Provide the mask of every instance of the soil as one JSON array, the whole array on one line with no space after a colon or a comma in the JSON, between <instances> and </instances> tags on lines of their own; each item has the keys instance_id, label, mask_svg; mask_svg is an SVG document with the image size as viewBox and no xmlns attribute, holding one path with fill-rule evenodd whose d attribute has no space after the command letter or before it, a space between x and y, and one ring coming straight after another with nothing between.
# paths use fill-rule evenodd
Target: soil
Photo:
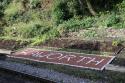
<instances>
[{"instance_id":1,"label":"soil","mask_svg":"<svg viewBox=\"0 0 125 83\"><path fill-rule=\"evenodd\" d=\"M94 51L109 52L116 52L120 49L124 47L124 46L123 44L119 44L116 46L112 45L112 41L104 41L106 40L102 41L98 40L97 41L93 40L83 40L75 39L61 38L57 38L59 39L55 39L47 41L38 45L40 47L44 47L42 46L49 47L63 48L70 49L77 49L90 51ZM0 49L8 49L15 50L21 48L23 48L29 45L31 42L25 41L18 40L20 41L12 40L6 40L0 39Z\"/></svg>"},{"instance_id":2,"label":"soil","mask_svg":"<svg viewBox=\"0 0 125 83\"><path fill-rule=\"evenodd\" d=\"M70 39L66 38L68 39L55 39L48 41L45 42L45 43L38 45L41 46L55 47L62 48L75 49L86 50L91 51L95 51L110 52L116 52L124 46L121 44L116 45L118 46L113 46L112 43L112 41L94 41L84 40Z\"/></svg>"},{"instance_id":3,"label":"soil","mask_svg":"<svg viewBox=\"0 0 125 83\"><path fill-rule=\"evenodd\" d=\"M19 41L13 40L0 40L0 48L3 49L9 49L14 50L20 48L22 48L28 45L30 43L27 41L23 41L23 43L20 39Z\"/></svg>"},{"instance_id":4,"label":"soil","mask_svg":"<svg viewBox=\"0 0 125 83\"><path fill-rule=\"evenodd\" d=\"M118 46L113 46L112 43L112 41L96 41L92 40L94 41L85 40L71 39L65 38L67 39L63 38L65 39L61 38L63 39L55 39L47 41L44 43L39 44L38 46L41 47L45 46L50 47L64 48L73 49L77 49L91 51L95 51L110 52L116 52L124 46L121 44L116 45ZM13 40L0 40L0 48L4 49L8 49L15 50L21 48L23 48L29 45L30 43L31 42L25 41L22 42L20 39L19 41Z\"/></svg>"}]
</instances>

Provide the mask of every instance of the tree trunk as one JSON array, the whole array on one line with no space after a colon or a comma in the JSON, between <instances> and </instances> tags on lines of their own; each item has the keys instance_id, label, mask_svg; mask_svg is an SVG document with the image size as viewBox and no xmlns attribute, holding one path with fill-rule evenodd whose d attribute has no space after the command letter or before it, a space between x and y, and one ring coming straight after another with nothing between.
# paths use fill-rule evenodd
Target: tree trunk
<instances>
[{"instance_id":1,"label":"tree trunk","mask_svg":"<svg viewBox=\"0 0 125 83\"><path fill-rule=\"evenodd\" d=\"M78 1L80 5L80 10L83 11L84 14L84 6L82 1L80 0L78 0Z\"/></svg>"},{"instance_id":2,"label":"tree trunk","mask_svg":"<svg viewBox=\"0 0 125 83\"><path fill-rule=\"evenodd\" d=\"M92 6L90 2L90 0L86 0L86 2L88 9L93 16L97 15L96 14L96 13Z\"/></svg>"}]
</instances>

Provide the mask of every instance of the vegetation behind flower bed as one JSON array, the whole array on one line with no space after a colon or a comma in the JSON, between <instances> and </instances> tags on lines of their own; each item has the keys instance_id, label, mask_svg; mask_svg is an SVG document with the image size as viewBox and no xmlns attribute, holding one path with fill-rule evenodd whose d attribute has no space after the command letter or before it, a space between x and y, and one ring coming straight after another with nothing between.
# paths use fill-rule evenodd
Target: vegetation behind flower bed
<instances>
[{"instance_id":1,"label":"vegetation behind flower bed","mask_svg":"<svg viewBox=\"0 0 125 83\"><path fill-rule=\"evenodd\" d=\"M121 28L125 28L125 4L125 0L112 0L105 2L103 1L105 0L98 0L94 2L91 0L89 1L94 4L91 4L95 10L97 14L93 16L91 14L87 8L87 6L86 2L83 2L84 7L83 5L82 7L79 1L79 0L32 0L1 0L0 3L0 37L5 36L9 37L26 38L32 38L36 41L33 42L33 46L34 44L38 44L47 40L52 39L56 37L59 37L70 32L76 32L82 29L86 29L96 27L101 27L102 29L105 27ZM89 33L95 33L93 32L89 31L91 32Z\"/></svg>"}]
</instances>

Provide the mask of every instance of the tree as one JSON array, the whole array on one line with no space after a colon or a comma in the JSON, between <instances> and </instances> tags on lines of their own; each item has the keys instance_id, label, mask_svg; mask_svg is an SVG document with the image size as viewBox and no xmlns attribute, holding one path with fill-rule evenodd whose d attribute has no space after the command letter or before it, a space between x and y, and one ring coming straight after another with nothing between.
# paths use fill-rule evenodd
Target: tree
<instances>
[{"instance_id":1,"label":"tree","mask_svg":"<svg viewBox=\"0 0 125 83\"><path fill-rule=\"evenodd\" d=\"M90 0L86 0L86 2L88 9L93 16L97 15L96 14L96 13L93 7L90 2Z\"/></svg>"},{"instance_id":2,"label":"tree","mask_svg":"<svg viewBox=\"0 0 125 83\"><path fill-rule=\"evenodd\" d=\"M90 13L94 16L96 15L96 13L90 1L91 0L86 0L85 2ZM81 10L84 10L84 0L78 0L78 1L80 5Z\"/></svg>"}]
</instances>

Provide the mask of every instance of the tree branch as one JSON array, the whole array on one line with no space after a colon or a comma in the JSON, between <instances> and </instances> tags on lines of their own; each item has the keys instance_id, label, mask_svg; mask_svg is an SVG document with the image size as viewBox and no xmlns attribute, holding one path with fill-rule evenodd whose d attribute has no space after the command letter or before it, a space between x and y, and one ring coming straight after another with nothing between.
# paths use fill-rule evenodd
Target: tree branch
<instances>
[{"instance_id":1,"label":"tree branch","mask_svg":"<svg viewBox=\"0 0 125 83\"><path fill-rule=\"evenodd\" d=\"M91 4L89 0L86 0L86 3L89 10L92 15L95 16L96 14L96 13Z\"/></svg>"}]
</instances>

